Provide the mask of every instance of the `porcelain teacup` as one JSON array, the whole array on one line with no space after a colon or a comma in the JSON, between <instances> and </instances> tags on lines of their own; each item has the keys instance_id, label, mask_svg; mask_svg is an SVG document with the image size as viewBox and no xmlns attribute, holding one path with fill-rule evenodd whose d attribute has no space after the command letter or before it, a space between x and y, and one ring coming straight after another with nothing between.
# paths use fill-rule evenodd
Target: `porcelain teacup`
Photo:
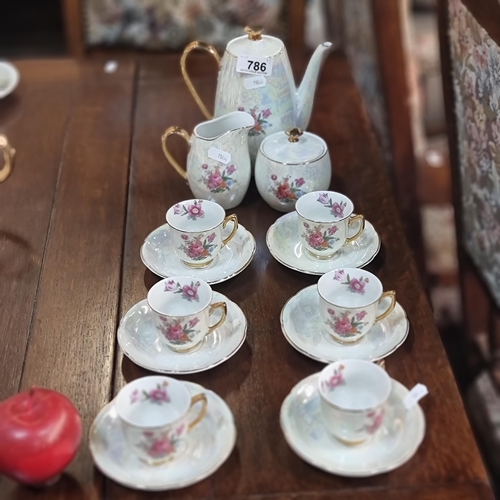
<instances>
[{"instance_id":1,"label":"porcelain teacup","mask_svg":"<svg viewBox=\"0 0 500 500\"><path fill-rule=\"evenodd\" d=\"M300 238L305 249L314 257L322 260L332 258L345 244L353 241L361 235L365 226L364 215L352 215L354 208L352 201L347 197L339 193L331 191L314 191L300 197L297 201L295 206L298 216ZM358 231L353 236L348 236L349 229L356 221L359 225Z\"/></svg>"},{"instance_id":2,"label":"porcelain teacup","mask_svg":"<svg viewBox=\"0 0 500 500\"><path fill-rule=\"evenodd\" d=\"M128 384L120 390L115 400L115 407L118 415L122 422L125 439L129 447L141 459L149 464L157 464L170 459L174 459L180 450L188 432L196 426L205 416L207 403L206 395L202 393L192 397L187 387L181 382L165 376L148 376L136 380ZM200 410L197 416L191 420L188 416L192 407L200 402Z\"/></svg>"},{"instance_id":3,"label":"porcelain teacup","mask_svg":"<svg viewBox=\"0 0 500 500\"><path fill-rule=\"evenodd\" d=\"M320 313L325 330L336 340L342 343L354 343L359 341L369 332L373 325L387 317L393 310L396 304L396 295L394 291L388 291L384 292L382 284L376 276L367 271L355 268L341 268L326 273L319 279L317 287L320 300ZM377 315L378 307L387 297L391 302L382 314Z\"/></svg>"},{"instance_id":4,"label":"porcelain teacup","mask_svg":"<svg viewBox=\"0 0 500 500\"><path fill-rule=\"evenodd\" d=\"M342 360L326 366L321 372L318 380L321 410L325 425L331 434L341 441L350 444L360 443L376 433L382 424L385 416L385 406L392 390L392 382L385 370L374 363L363 360Z\"/></svg>"},{"instance_id":5,"label":"porcelain teacup","mask_svg":"<svg viewBox=\"0 0 500 500\"><path fill-rule=\"evenodd\" d=\"M226 216L225 211L218 203L199 199L191 199L176 204L167 211L166 219L172 230L174 248L181 261L189 267L194 268L203 268L210 265L219 252L236 234L238 227L238 220L235 214ZM223 230L229 222L233 222L233 229L227 238L223 238Z\"/></svg>"},{"instance_id":6,"label":"porcelain teacup","mask_svg":"<svg viewBox=\"0 0 500 500\"><path fill-rule=\"evenodd\" d=\"M154 327L158 335L159 340L172 350L182 353L190 352L200 344L205 337L223 324L227 315L227 302L218 302L212 304L213 292L210 286L204 281L185 276L178 276L171 278L163 279L157 283L149 290L147 298L148 304L154 313L153 317ZM210 326L210 315L218 309L222 310L221 318Z\"/></svg>"}]
</instances>

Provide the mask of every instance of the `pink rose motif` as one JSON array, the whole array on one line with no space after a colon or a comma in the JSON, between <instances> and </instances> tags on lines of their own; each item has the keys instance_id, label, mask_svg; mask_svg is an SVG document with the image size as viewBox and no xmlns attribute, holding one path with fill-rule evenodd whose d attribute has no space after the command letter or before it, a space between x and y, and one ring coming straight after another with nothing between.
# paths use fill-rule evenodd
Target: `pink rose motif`
<instances>
[{"instance_id":1,"label":"pink rose motif","mask_svg":"<svg viewBox=\"0 0 500 500\"><path fill-rule=\"evenodd\" d=\"M136 389L131 393L130 398L130 403L133 404L137 402L140 398L138 389Z\"/></svg>"},{"instance_id":2,"label":"pink rose motif","mask_svg":"<svg viewBox=\"0 0 500 500\"><path fill-rule=\"evenodd\" d=\"M330 235L334 235L338 230L337 226L332 226L332 227L328 229L328 234Z\"/></svg>"},{"instance_id":3,"label":"pink rose motif","mask_svg":"<svg viewBox=\"0 0 500 500\"><path fill-rule=\"evenodd\" d=\"M204 163L206 164L202 164L201 168L205 170L208 169L208 164Z\"/></svg>"},{"instance_id":4,"label":"pink rose motif","mask_svg":"<svg viewBox=\"0 0 500 500\"><path fill-rule=\"evenodd\" d=\"M208 184L207 182L208 188L212 190L217 188L223 181L222 176L219 171L215 171L209 175Z\"/></svg>"},{"instance_id":5,"label":"pink rose motif","mask_svg":"<svg viewBox=\"0 0 500 500\"><path fill-rule=\"evenodd\" d=\"M356 318L359 322L360 321L367 315L367 313L366 311L362 311L356 314Z\"/></svg>"},{"instance_id":6,"label":"pink rose motif","mask_svg":"<svg viewBox=\"0 0 500 500\"><path fill-rule=\"evenodd\" d=\"M176 284L174 280L170 280L165 283L165 287L164 291L172 291L176 289Z\"/></svg>"},{"instance_id":7,"label":"pink rose motif","mask_svg":"<svg viewBox=\"0 0 500 500\"><path fill-rule=\"evenodd\" d=\"M196 286L192 287L188 285L184 285L182 289L183 295L187 298L194 300L199 300L199 298L197 292L197 288Z\"/></svg>"},{"instance_id":8,"label":"pink rose motif","mask_svg":"<svg viewBox=\"0 0 500 500\"><path fill-rule=\"evenodd\" d=\"M332 389L343 383L343 376L341 371L339 371L339 372L335 374L329 379L328 384L329 388Z\"/></svg>"},{"instance_id":9,"label":"pink rose motif","mask_svg":"<svg viewBox=\"0 0 500 500\"><path fill-rule=\"evenodd\" d=\"M189 321L189 327L192 328L198 324L199 320L199 318L197 317L194 318Z\"/></svg>"},{"instance_id":10,"label":"pink rose motif","mask_svg":"<svg viewBox=\"0 0 500 500\"><path fill-rule=\"evenodd\" d=\"M285 199L290 197L292 193L290 186L286 180L284 183L280 185L277 189L277 193L276 194L279 199Z\"/></svg>"},{"instance_id":11,"label":"pink rose motif","mask_svg":"<svg viewBox=\"0 0 500 500\"><path fill-rule=\"evenodd\" d=\"M227 169L227 173L228 175L232 175L236 170L236 167L234 165L230 165Z\"/></svg>"},{"instance_id":12,"label":"pink rose motif","mask_svg":"<svg viewBox=\"0 0 500 500\"><path fill-rule=\"evenodd\" d=\"M272 174L271 177L272 180L275 181L277 180L277 176L276 174Z\"/></svg>"},{"instance_id":13,"label":"pink rose motif","mask_svg":"<svg viewBox=\"0 0 500 500\"><path fill-rule=\"evenodd\" d=\"M308 223L304 222L303 225L305 228L309 228L310 226Z\"/></svg>"},{"instance_id":14,"label":"pink rose motif","mask_svg":"<svg viewBox=\"0 0 500 500\"><path fill-rule=\"evenodd\" d=\"M167 402L171 401L167 393L166 389L154 389L150 391L149 395L152 401L159 402Z\"/></svg>"},{"instance_id":15,"label":"pink rose motif","mask_svg":"<svg viewBox=\"0 0 500 500\"><path fill-rule=\"evenodd\" d=\"M190 258L194 259L200 256L204 253L205 249L201 241L200 240L196 240L192 242L191 242L188 248L187 254Z\"/></svg>"},{"instance_id":16,"label":"pink rose motif","mask_svg":"<svg viewBox=\"0 0 500 500\"><path fill-rule=\"evenodd\" d=\"M372 434L378 430L382 424L384 419L384 414L382 410L378 413L374 412L370 412L367 416L373 421L370 424L365 426L366 431L371 434Z\"/></svg>"},{"instance_id":17,"label":"pink rose motif","mask_svg":"<svg viewBox=\"0 0 500 500\"><path fill-rule=\"evenodd\" d=\"M179 323L175 323L175 324L169 326L168 328L166 337L170 340L177 340L181 339L184 335L184 332L182 327Z\"/></svg>"},{"instance_id":18,"label":"pink rose motif","mask_svg":"<svg viewBox=\"0 0 500 500\"><path fill-rule=\"evenodd\" d=\"M174 214L176 214L176 215L181 213L182 211L182 210L179 204L176 204L174 207Z\"/></svg>"},{"instance_id":19,"label":"pink rose motif","mask_svg":"<svg viewBox=\"0 0 500 500\"><path fill-rule=\"evenodd\" d=\"M168 437L166 437L155 441L148 450L149 455L153 457L160 457L172 453L175 449Z\"/></svg>"},{"instance_id":20,"label":"pink rose motif","mask_svg":"<svg viewBox=\"0 0 500 500\"><path fill-rule=\"evenodd\" d=\"M188 211L192 217L197 218L195 217L200 217L204 215L204 213L201 206L201 202L200 204L196 204L190 205L188 207Z\"/></svg>"},{"instance_id":21,"label":"pink rose motif","mask_svg":"<svg viewBox=\"0 0 500 500\"><path fill-rule=\"evenodd\" d=\"M181 237L182 239L186 241L187 239L188 241L188 236L186 234L182 234Z\"/></svg>"},{"instance_id":22,"label":"pink rose motif","mask_svg":"<svg viewBox=\"0 0 500 500\"><path fill-rule=\"evenodd\" d=\"M296 186L299 187L303 186L305 184L305 180L302 178L300 178L295 181Z\"/></svg>"},{"instance_id":23,"label":"pink rose motif","mask_svg":"<svg viewBox=\"0 0 500 500\"><path fill-rule=\"evenodd\" d=\"M336 202L334 202L332 208L332 214L339 216L343 216L344 207L338 203Z\"/></svg>"},{"instance_id":24,"label":"pink rose motif","mask_svg":"<svg viewBox=\"0 0 500 500\"><path fill-rule=\"evenodd\" d=\"M335 315L335 311L333 309L329 308L328 307L327 312L332 316L334 316Z\"/></svg>"},{"instance_id":25,"label":"pink rose motif","mask_svg":"<svg viewBox=\"0 0 500 500\"><path fill-rule=\"evenodd\" d=\"M341 318L337 318L335 322L335 330L339 335L352 333L351 332L352 326L350 321L347 315L343 315Z\"/></svg>"},{"instance_id":26,"label":"pink rose motif","mask_svg":"<svg viewBox=\"0 0 500 500\"><path fill-rule=\"evenodd\" d=\"M317 201L322 204L328 204L329 200L328 194L326 193L321 193L319 196Z\"/></svg>"},{"instance_id":27,"label":"pink rose motif","mask_svg":"<svg viewBox=\"0 0 500 500\"><path fill-rule=\"evenodd\" d=\"M343 270L336 270L334 276L333 280L341 281L344 279L345 275L345 271Z\"/></svg>"},{"instance_id":28,"label":"pink rose motif","mask_svg":"<svg viewBox=\"0 0 500 500\"><path fill-rule=\"evenodd\" d=\"M320 247L324 242L324 238L321 232L314 232L309 235L308 241L311 247L315 248L316 247Z\"/></svg>"},{"instance_id":29,"label":"pink rose motif","mask_svg":"<svg viewBox=\"0 0 500 500\"><path fill-rule=\"evenodd\" d=\"M216 236L216 235L217 234L213 233L209 235L207 239L208 242L211 243L213 242Z\"/></svg>"},{"instance_id":30,"label":"pink rose motif","mask_svg":"<svg viewBox=\"0 0 500 500\"><path fill-rule=\"evenodd\" d=\"M265 120L266 119L272 114L269 108L267 108L262 111L262 116Z\"/></svg>"},{"instance_id":31,"label":"pink rose motif","mask_svg":"<svg viewBox=\"0 0 500 500\"><path fill-rule=\"evenodd\" d=\"M349 287L352 292L361 294L362 296L365 292L365 282L361 279L362 280L355 279L357 278L352 278L349 283Z\"/></svg>"}]
</instances>

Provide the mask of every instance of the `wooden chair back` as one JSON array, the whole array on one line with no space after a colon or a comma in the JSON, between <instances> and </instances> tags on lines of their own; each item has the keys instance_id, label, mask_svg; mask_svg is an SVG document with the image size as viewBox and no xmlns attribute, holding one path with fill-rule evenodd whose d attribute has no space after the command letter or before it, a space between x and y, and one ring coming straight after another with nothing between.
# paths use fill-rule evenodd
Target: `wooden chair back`
<instances>
[{"instance_id":1,"label":"wooden chair back","mask_svg":"<svg viewBox=\"0 0 500 500\"><path fill-rule=\"evenodd\" d=\"M496 0L440 0L439 6L441 49L441 55L452 167L458 250L464 315L468 342L482 346L483 362L490 363L495 382L500 387L500 147L500 3ZM470 359L469 366L471 370L481 368L481 364ZM486 343L476 341L486 338Z\"/></svg>"},{"instance_id":2,"label":"wooden chair back","mask_svg":"<svg viewBox=\"0 0 500 500\"><path fill-rule=\"evenodd\" d=\"M407 28L406 24L407 8L407 0L344 0L344 37L346 53L352 68L354 77L361 94L369 117L380 145L393 182L394 193L405 228L407 238L413 249L422 274L424 269L424 257L421 224L417 194L416 130L415 125L409 63L406 46Z\"/></svg>"}]
</instances>

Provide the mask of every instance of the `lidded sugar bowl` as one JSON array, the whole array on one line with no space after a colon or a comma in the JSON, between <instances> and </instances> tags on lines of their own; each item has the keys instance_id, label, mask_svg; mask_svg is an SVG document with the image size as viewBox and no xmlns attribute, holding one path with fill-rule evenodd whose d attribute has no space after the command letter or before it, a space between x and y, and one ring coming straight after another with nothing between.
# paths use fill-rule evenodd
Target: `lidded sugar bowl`
<instances>
[{"instance_id":1,"label":"lidded sugar bowl","mask_svg":"<svg viewBox=\"0 0 500 500\"><path fill-rule=\"evenodd\" d=\"M265 138L260 145L255 165L255 178L258 191L266 202L273 208L279 211L288 212L294 210L296 201L303 195L313 191L325 190L329 188L331 177L331 165L329 153L325 141L318 136L309 132L304 132L297 128L272 134Z\"/></svg>"}]
</instances>

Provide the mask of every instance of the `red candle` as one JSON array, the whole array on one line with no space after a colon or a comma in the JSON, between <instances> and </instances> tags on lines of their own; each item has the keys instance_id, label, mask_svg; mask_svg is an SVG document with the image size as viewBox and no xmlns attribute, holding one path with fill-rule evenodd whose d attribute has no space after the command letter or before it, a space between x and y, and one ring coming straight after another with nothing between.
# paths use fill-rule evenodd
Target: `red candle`
<instances>
[{"instance_id":1,"label":"red candle","mask_svg":"<svg viewBox=\"0 0 500 500\"><path fill-rule=\"evenodd\" d=\"M55 481L76 455L82 438L82 423L79 413L69 399L62 394L52 390L40 388L33 388L18 394L0 403L0 472L18 481L33 485L41 485Z\"/></svg>"}]
</instances>

